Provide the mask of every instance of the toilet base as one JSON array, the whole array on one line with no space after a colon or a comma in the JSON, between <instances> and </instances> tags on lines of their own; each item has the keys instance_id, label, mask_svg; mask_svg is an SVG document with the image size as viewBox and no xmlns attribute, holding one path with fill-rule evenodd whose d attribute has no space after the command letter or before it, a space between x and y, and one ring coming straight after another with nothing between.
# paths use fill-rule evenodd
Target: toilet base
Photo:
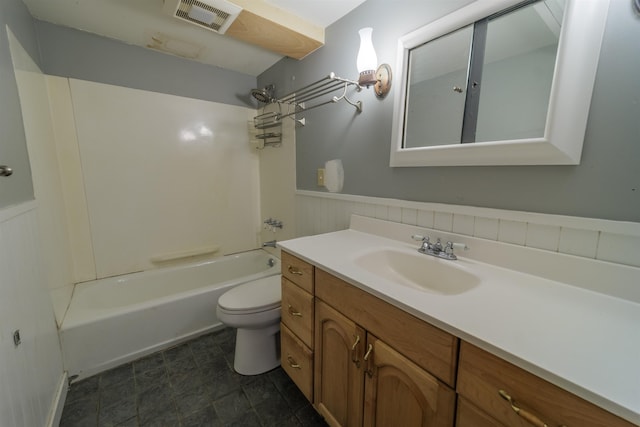
<instances>
[{"instance_id":1,"label":"toilet base","mask_svg":"<svg viewBox=\"0 0 640 427\"><path fill-rule=\"evenodd\" d=\"M280 350L279 335L280 325L277 324L261 329L247 329L237 328L234 361L234 370L241 375L258 375L273 369L280 365Z\"/></svg>"}]
</instances>

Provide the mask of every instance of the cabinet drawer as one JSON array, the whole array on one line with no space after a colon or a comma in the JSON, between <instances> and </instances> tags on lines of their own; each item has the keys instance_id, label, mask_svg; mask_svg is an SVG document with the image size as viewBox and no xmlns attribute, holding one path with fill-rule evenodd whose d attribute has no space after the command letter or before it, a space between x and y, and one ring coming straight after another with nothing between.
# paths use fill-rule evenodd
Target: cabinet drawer
<instances>
[{"instance_id":1,"label":"cabinet drawer","mask_svg":"<svg viewBox=\"0 0 640 427\"><path fill-rule=\"evenodd\" d=\"M283 277L282 280L282 311L281 315L282 321L290 330L310 348L313 348L314 301L313 296Z\"/></svg>"},{"instance_id":2,"label":"cabinet drawer","mask_svg":"<svg viewBox=\"0 0 640 427\"><path fill-rule=\"evenodd\" d=\"M494 420L485 413L463 398L459 398L458 400L456 422L456 427L507 427Z\"/></svg>"},{"instance_id":3,"label":"cabinet drawer","mask_svg":"<svg viewBox=\"0 0 640 427\"><path fill-rule=\"evenodd\" d=\"M306 346L283 324L281 324L281 364L284 370L294 382L309 401L313 403L313 352Z\"/></svg>"},{"instance_id":4,"label":"cabinet drawer","mask_svg":"<svg viewBox=\"0 0 640 427\"><path fill-rule=\"evenodd\" d=\"M514 365L468 343L462 341L459 361L457 389L458 393L493 418L504 425L518 427L529 427L545 423L550 426L611 427L632 427L632 424ZM519 416L508 401L499 394L500 389L512 398L512 404L521 409Z\"/></svg>"},{"instance_id":5,"label":"cabinet drawer","mask_svg":"<svg viewBox=\"0 0 640 427\"><path fill-rule=\"evenodd\" d=\"M401 354L451 387L455 385L456 360L458 345L458 339L454 336L425 322L390 304L320 269L316 269L316 297L321 299L368 331L387 343Z\"/></svg>"},{"instance_id":6,"label":"cabinet drawer","mask_svg":"<svg viewBox=\"0 0 640 427\"><path fill-rule=\"evenodd\" d=\"M283 251L281 255L282 275L311 294L314 292L314 266L288 253Z\"/></svg>"}]
</instances>

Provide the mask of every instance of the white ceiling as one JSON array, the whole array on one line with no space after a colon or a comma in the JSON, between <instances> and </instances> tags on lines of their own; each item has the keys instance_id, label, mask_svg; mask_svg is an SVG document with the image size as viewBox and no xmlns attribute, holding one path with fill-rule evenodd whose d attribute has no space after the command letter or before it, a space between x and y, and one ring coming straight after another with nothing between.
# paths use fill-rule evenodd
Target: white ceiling
<instances>
[{"instance_id":1,"label":"white ceiling","mask_svg":"<svg viewBox=\"0 0 640 427\"><path fill-rule=\"evenodd\" d=\"M194 53L197 61L255 76L261 73L283 57L278 54L198 27L166 15L162 12L163 0L23 0L34 17L41 20L94 33L130 44L146 47L153 43L152 38L170 40L172 46L179 47L181 51ZM312 23L325 28L365 1L366 0L265 0L265 1L290 12Z\"/></svg>"}]
</instances>

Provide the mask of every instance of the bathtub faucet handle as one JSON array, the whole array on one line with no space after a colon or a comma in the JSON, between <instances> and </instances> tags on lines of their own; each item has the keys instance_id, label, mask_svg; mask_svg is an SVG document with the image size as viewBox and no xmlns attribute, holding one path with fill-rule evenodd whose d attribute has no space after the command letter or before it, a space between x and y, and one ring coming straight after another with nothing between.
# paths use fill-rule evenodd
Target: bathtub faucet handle
<instances>
[{"instance_id":1,"label":"bathtub faucet handle","mask_svg":"<svg viewBox=\"0 0 640 427\"><path fill-rule=\"evenodd\" d=\"M271 218L266 219L262 222L265 224L265 229L271 229L272 233L276 231L276 228L281 229L283 228L283 222L279 220Z\"/></svg>"}]
</instances>

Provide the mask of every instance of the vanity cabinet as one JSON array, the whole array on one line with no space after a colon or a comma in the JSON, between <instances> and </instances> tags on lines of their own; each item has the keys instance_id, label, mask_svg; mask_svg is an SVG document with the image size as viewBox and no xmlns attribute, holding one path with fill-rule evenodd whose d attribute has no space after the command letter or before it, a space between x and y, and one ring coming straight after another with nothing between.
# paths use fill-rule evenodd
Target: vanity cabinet
<instances>
[{"instance_id":1,"label":"vanity cabinet","mask_svg":"<svg viewBox=\"0 0 640 427\"><path fill-rule=\"evenodd\" d=\"M283 368L330 426L511 427L560 427L630 427L634 425L502 359L452 335L361 289L283 251L282 256L282 315L281 342Z\"/></svg>"},{"instance_id":2,"label":"vanity cabinet","mask_svg":"<svg viewBox=\"0 0 640 427\"><path fill-rule=\"evenodd\" d=\"M457 388L459 396L457 427L530 427L534 426L626 427L632 427L632 424L520 368L481 349L466 342L461 342Z\"/></svg>"},{"instance_id":3,"label":"vanity cabinet","mask_svg":"<svg viewBox=\"0 0 640 427\"><path fill-rule=\"evenodd\" d=\"M454 419L455 393L446 383L452 385L455 377L455 361L458 339L363 291L321 270L316 268L316 304L314 372L314 406L331 426L385 426L389 425L451 427Z\"/></svg>"},{"instance_id":4,"label":"vanity cabinet","mask_svg":"<svg viewBox=\"0 0 640 427\"><path fill-rule=\"evenodd\" d=\"M300 259L282 251L281 262L282 270L281 339L281 365L286 372L309 401L313 402L313 386L314 310L314 266Z\"/></svg>"}]
</instances>

